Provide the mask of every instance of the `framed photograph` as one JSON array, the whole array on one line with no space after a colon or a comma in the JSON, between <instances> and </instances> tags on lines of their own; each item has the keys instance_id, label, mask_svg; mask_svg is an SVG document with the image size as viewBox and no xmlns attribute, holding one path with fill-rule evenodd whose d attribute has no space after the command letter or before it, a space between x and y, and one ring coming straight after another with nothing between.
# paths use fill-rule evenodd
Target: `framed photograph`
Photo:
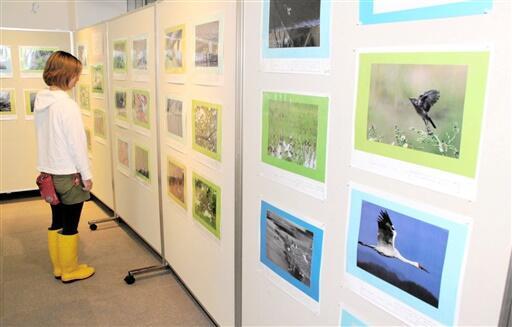
<instances>
[{"instance_id":1,"label":"framed photograph","mask_svg":"<svg viewBox=\"0 0 512 327\"><path fill-rule=\"evenodd\" d=\"M325 179L327 131L329 97L304 95L287 93L263 92L262 125L262 161L273 166L286 170L323 183Z\"/></svg>"},{"instance_id":2,"label":"framed photograph","mask_svg":"<svg viewBox=\"0 0 512 327\"><path fill-rule=\"evenodd\" d=\"M0 45L0 78L9 78L13 77L12 62L12 58L11 47L6 45Z\"/></svg>"},{"instance_id":3,"label":"framed photograph","mask_svg":"<svg viewBox=\"0 0 512 327\"><path fill-rule=\"evenodd\" d=\"M356 317L346 310L342 308L341 312L340 321L340 326L343 327L367 327L368 325Z\"/></svg>"},{"instance_id":4,"label":"framed photograph","mask_svg":"<svg viewBox=\"0 0 512 327\"><path fill-rule=\"evenodd\" d=\"M184 74L186 70L186 29L184 24L175 26L169 28L164 31L164 60L165 72L169 74Z\"/></svg>"},{"instance_id":5,"label":"framed photograph","mask_svg":"<svg viewBox=\"0 0 512 327\"><path fill-rule=\"evenodd\" d=\"M117 137L117 166L120 171L126 174L130 171L130 151L131 151L129 142L128 141L121 138L122 137Z\"/></svg>"},{"instance_id":6,"label":"framed photograph","mask_svg":"<svg viewBox=\"0 0 512 327\"><path fill-rule=\"evenodd\" d=\"M220 162L221 160L221 112L221 105L196 100L192 100L192 145L193 149L211 158Z\"/></svg>"},{"instance_id":7,"label":"framed photograph","mask_svg":"<svg viewBox=\"0 0 512 327\"><path fill-rule=\"evenodd\" d=\"M132 39L132 54L131 58L132 62L132 68L134 72L148 72L148 40L147 36L142 36Z\"/></svg>"},{"instance_id":8,"label":"framed photograph","mask_svg":"<svg viewBox=\"0 0 512 327\"><path fill-rule=\"evenodd\" d=\"M16 107L15 93L15 89L9 88L2 88L0 91L0 120L11 120L17 118Z\"/></svg>"},{"instance_id":9,"label":"framed photograph","mask_svg":"<svg viewBox=\"0 0 512 327\"><path fill-rule=\"evenodd\" d=\"M89 67L88 58L88 50L86 45L87 44L78 42L77 45L77 57L80 61L82 64L82 74L88 74Z\"/></svg>"},{"instance_id":10,"label":"framed photograph","mask_svg":"<svg viewBox=\"0 0 512 327\"><path fill-rule=\"evenodd\" d=\"M85 131L86 139L88 154L89 157L92 157L92 143L91 132L90 128L86 127L84 129Z\"/></svg>"},{"instance_id":11,"label":"framed photograph","mask_svg":"<svg viewBox=\"0 0 512 327\"><path fill-rule=\"evenodd\" d=\"M91 77L92 93L96 95L103 96L104 90L104 68L102 64L97 64L95 65L91 65Z\"/></svg>"},{"instance_id":12,"label":"framed photograph","mask_svg":"<svg viewBox=\"0 0 512 327\"><path fill-rule=\"evenodd\" d=\"M186 201L186 166L178 162L170 157L167 157L167 189L169 197L182 207L187 210Z\"/></svg>"},{"instance_id":13,"label":"framed photograph","mask_svg":"<svg viewBox=\"0 0 512 327\"><path fill-rule=\"evenodd\" d=\"M355 120L354 152L352 162L354 166L408 182L432 188L437 186L436 190L460 196L465 196L459 189L470 190L470 184L474 183L476 176L489 61L489 51L476 51L412 52L359 52L359 70ZM428 185L425 176L435 181ZM368 166L375 162L375 167ZM401 167L407 162L408 167ZM457 185L456 189L451 185Z\"/></svg>"},{"instance_id":14,"label":"framed photograph","mask_svg":"<svg viewBox=\"0 0 512 327\"><path fill-rule=\"evenodd\" d=\"M140 89L132 89L132 119L135 125L142 127L149 130L150 128L150 95L149 91Z\"/></svg>"},{"instance_id":15,"label":"framed photograph","mask_svg":"<svg viewBox=\"0 0 512 327\"><path fill-rule=\"evenodd\" d=\"M122 75L127 73L128 69L128 43L127 39L121 39L113 41L113 63L112 61L113 68L113 72Z\"/></svg>"},{"instance_id":16,"label":"framed photograph","mask_svg":"<svg viewBox=\"0 0 512 327\"><path fill-rule=\"evenodd\" d=\"M456 325L456 312L469 231L469 219L442 212L433 208L425 208L413 203L409 205L402 199L390 200L390 196L383 197L365 191L358 187L351 187L349 217L347 233L346 260L346 268L347 284L362 296L412 325L425 324L425 321L440 323L444 325Z\"/></svg>"},{"instance_id":17,"label":"framed photograph","mask_svg":"<svg viewBox=\"0 0 512 327\"><path fill-rule=\"evenodd\" d=\"M114 97L115 117L116 119L124 121L128 121L129 96L129 90L122 88L115 88L114 91Z\"/></svg>"},{"instance_id":18,"label":"framed photograph","mask_svg":"<svg viewBox=\"0 0 512 327\"><path fill-rule=\"evenodd\" d=\"M149 153L149 149L141 145L135 144L134 149L134 155L135 175L137 178L145 183L151 183L151 179L152 175L150 171Z\"/></svg>"},{"instance_id":19,"label":"framed photograph","mask_svg":"<svg viewBox=\"0 0 512 327\"><path fill-rule=\"evenodd\" d=\"M166 96L166 118L167 130L168 134L171 138L176 140L181 143L185 143L186 133L186 112L184 108L184 104L183 99L175 96Z\"/></svg>"},{"instance_id":20,"label":"framed photograph","mask_svg":"<svg viewBox=\"0 0 512 327\"><path fill-rule=\"evenodd\" d=\"M93 111L94 123L94 136L99 139L103 141L107 140L106 112L100 109L96 109Z\"/></svg>"},{"instance_id":21,"label":"framed photograph","mask_svg":"<svg viewBox=\"0 0 512 327\"><path fill-rule=\"evenodd\" d=\"M220 224L221 220L221 188L203 177L193 172L192 180L193 204L192 209L194 218L217 238L221 238Z\"/></svg>"},{"instance_id":22,"label":"framed photograph","mask_svg":"<svg viewBox=\"0 0 512 327\"><path fill-rule=\"evenodd\" d=\"M20 72L23 77L32 77L36 76L39 77L43 73L46 62L53 52L57 51L59 49L55 47L44 47L24 46L20 46L19 50Z\"/></svg>"},{"instance_id":23,"label":"framed photograph","mask_svg":"<svg viewBox=\"0 0 512 327\"><path fill-rule=\"evenodd\" d=\"M432 19L484 14L492 10L492 0L431 0L427 1L421 0L410 0L406 1L398 0L359 0L359 19L362 24L374 24L395 22Z\"/></svg>"},{"instance_id":24,"label":"framed photograph","mask_svg":"<svg viewBox=\"0 0 512 327\"><path fill-rule=\"evenodd\" d=\"M37 95L38 89L24 89L23 91L24 95L25 111L25 119L31 120L33 119L34 107L34 103Z\"/></svg>"},{"instance_id":25,"label":"framed photograph","mask_svg":"<svg viewBox=\"0 0 512 327\"><path fill-rule=\"evenodd\" d=\"M317 302L319 301L319 290L320 270L322 254L323 230L264 201L261 202L260 231L260 261L278 275L295 287Z\"/></svg>"},{"instance_id":26,"label":"framed photograph","mask_svg":"<svg viewBox=\"0 0 512 327\"><path fill-rule=\"evenodd\" d=\"M329 64L330 50L330 0L264 0L263 5L263 16L262 47L263 69L269 71L296 71L326 73L330 70Z\"/></svg>"},{"instance_id":27,"label":"framed photograph","mask_svg":"<svg viewBox=\"0 0 512 327\"><path fill-rule=\"evenodd\" d=\"M78 87L78 101L80 108L84 111L89 112L91 111L90 104L90 86L85 84L79 84Z\"/></svg>"},{"instance_id":28,"label":"framed photograph","mask_svg":"<svg viewBox=\"0 0 512 327\"><path fill-rule=\"evenodd\" d=\"M212 17L202 21L194 26L194 61L195 69L200 71L220 74L223 69L223 20L219 17Z\"/></svg>"}]
</instances>

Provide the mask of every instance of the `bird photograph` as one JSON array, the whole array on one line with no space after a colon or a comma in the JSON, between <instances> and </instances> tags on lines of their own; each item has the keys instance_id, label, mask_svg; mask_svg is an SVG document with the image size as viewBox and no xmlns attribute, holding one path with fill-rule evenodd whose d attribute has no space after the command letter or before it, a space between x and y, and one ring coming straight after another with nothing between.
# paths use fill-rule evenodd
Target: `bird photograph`
<instances>
[{"instance_id":1,"label":"bird photograph","mask_svg":"<svg viewBox=\"0 0 512 327\"><path fill-rule=\"evenodd\" d=\"M390 144L394 146L446 156L458 158L460 153L461 134L464 110L464 102L466 94L467 66L463 65L387 64L372 64L371 68L367 128L367 139L371 141Z\"/></svg>"},{"instance_id":2,"label":"bird photograph","mask_svg":"<svg viewBox=\"0 0 512 327\"><path fill-rule=\"evenodd\" d=\"M449 231L373 203L363 201L362 207L357 250L357 266L374 276L437 308L439 303L439 298L442 274Z\"/></svg>"}]
</instances>

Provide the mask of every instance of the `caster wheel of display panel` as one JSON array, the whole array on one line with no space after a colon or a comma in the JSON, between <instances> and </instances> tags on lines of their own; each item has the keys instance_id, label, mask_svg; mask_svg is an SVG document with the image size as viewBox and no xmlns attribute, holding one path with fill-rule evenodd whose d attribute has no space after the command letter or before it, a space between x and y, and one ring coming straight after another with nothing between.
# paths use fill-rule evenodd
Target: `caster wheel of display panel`
<instances>
[{"instance_id":1,"label":"caster wheel of display panel","mask_svg":"<svg viewBox=\"0 0 512 327\"><path fill-rule=\"evenodd\" d=\"M133 275L129 275L131 274L127 275L124 279L125 282L129 285L133 284L135 281L135 277L134 279Z\"/></svg>"},{"instance_id":2,"label":"caster wheel of display panel","mask_svg":"<svg viewBox=\"0 0 512 327\"><path fill-rule=\"evenodd\" d=\"M92 224L89 226L92 231L97 230L97 225L96 224Z\"/></svg>"}]
</instances>

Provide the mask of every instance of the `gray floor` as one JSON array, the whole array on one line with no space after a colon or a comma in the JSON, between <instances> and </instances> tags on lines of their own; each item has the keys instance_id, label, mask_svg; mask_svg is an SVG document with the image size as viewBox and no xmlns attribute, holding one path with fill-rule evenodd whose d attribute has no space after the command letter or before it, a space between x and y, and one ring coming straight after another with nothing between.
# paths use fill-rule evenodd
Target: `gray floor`
<instances>
[{"instance_id":1,"label":"gray floor","mask_svg":"<svg viewBox=\"0 0 512 327\"><path fill-rule=\"evenodd\" d=\"M0 203L0 326L6 326L209 326L211 323L170 273L160 273L155 276L138 278L134 285L126 285L123 279L128 270L160 263L158 259L127 229L110 222L99 227L97 231L89 231L87 224L88 220L106 217L105 213L92 201L85 204L79 229L80 235L80 261L88 264L96 268L96 274L88 280L65 284L53 278L47 250L47 229L50 219L50 209L47 204L36 198L5 201Z\"/></svg>"}]
</instances>

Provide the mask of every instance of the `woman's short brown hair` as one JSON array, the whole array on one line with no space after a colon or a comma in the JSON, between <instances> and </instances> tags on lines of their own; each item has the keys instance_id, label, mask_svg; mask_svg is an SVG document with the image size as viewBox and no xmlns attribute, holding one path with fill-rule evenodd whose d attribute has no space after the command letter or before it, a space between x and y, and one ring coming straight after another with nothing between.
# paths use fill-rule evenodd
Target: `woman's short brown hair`
<instances>
[{"instance_id":1,"label":"woman's short brown hair","mask_svg":"<svg viewBox=\"0 0 512 327\"><path fill-rule=\"evenodd\" d=\"M56 51L47 60L43 74L44 82L49 86L56 86L62 89L68 89L70 81L75 77L81 75L82 66L81 62L76 57L69 53L64 51Z\"/></svg>"}]
</instances>

